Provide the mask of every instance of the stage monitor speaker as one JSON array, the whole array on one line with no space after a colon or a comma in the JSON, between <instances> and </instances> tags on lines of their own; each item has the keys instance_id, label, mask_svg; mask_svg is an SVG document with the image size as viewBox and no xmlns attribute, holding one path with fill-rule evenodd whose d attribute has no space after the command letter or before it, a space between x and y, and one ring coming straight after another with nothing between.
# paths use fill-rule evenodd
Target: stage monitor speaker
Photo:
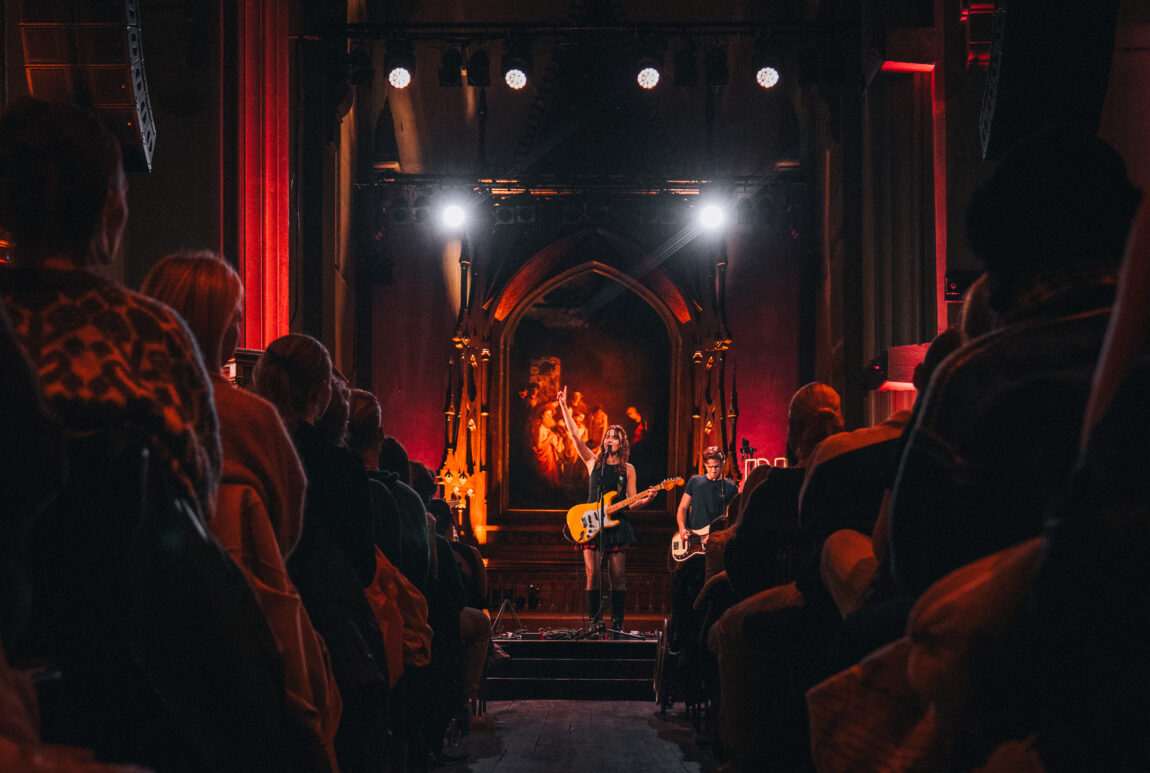
<instances>
[{"instance_id":1,"label":"stage monitor speaker","mask_svg":"<svg viewBox=\"0 0 1150 773\"><path fill-rule=\"evenodd\" d=\"M978 123L984 159L998 158L1004 150L1031 133L1048 128L1073 129L1097 133L1108 81L1117 20L1118 0L1094 0L1088 4L1077 0L997 0L988 76Z\"/></svg>"},{"instance_id":2,"label":"stage monitor speaker","mask_svg":"<svg viewBox=\"0 0 1150 773\"><path fill-rule=\"evenodd\" d=\"M156 134L145 77L138 0L21 0L20 26L28 88L35 97L52 101L66 101L90 107L103 116L123 145L125 170L136 172L150 172Z\"/></svg>"}]
</instances>

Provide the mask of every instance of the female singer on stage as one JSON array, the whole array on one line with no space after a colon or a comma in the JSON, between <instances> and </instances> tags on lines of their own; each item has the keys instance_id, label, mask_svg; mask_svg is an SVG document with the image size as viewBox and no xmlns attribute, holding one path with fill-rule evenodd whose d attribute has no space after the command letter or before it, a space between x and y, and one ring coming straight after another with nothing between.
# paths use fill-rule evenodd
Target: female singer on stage
<instances>
[{"instance_id":1,"label":"female singer on stage","mask_svg":"<svg viewBox=\"0 0 1150 773\"><path fill-rule=\"evenodd\" d=\"M619 424L607 427L598 454L590 450L580 433L567 402L567 389L565 385L556 396L564 422L589 473L588 502L596 502L606 493L615 491L619 499L635 496L637 492L635 467L628 462L629 442L625 431ZM601 618L600 577L600 548L607 553L611 582L611 602L612 630L621 630L624 615L626 594L625 559L625 547L637 544L635 533L625 511L611 516L620 521L619 526L601 529L598 535L589 543L579 545L584 559L589 616L593 623ZM638 509L654 498L652 493L632 504L630 509Z\"/></svg>"}]
</instances>

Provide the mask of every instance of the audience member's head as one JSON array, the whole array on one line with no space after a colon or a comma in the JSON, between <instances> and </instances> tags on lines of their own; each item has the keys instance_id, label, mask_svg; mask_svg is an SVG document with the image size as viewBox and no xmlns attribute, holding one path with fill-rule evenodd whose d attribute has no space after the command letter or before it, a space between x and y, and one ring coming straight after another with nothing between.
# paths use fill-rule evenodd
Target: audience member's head
<instances>
[{"instance_id":1,"label":"audience member's head","mask_svg":"<svg viewBox=\"0 0 1150 773\"><path fill-rule=\"evenodd\" d=\"M938 334L931 343L926 352L922 361L915 368L913 372L912 381L920 396L924 393L937 366L950 354L962 346L963 342L963 336L957 327L950 327Z\"/></svg>"},{"instance_id":2,"label":"audience member's head","mask_svg":"<svg viewBox=\"0 0 1150 773\"><path fill-rule=\"evenodd\" d=\"M196 339L208 367L212 369L218 368L234 354L242 321L244 293L240 275L216 252L204 250L169 255L155 265L144 280L141 291L169 305L182 316Z\"/></svg>"},{"instance_id":3,"label":"audience member's head","mask_svg":"<svg viewBox=\"0 0 1150 773\"><path fill-rule=\"evenodd\" d=\"M348 432L350 405L350 387L340 373L333 373L331 397L326 410L315 423L317 429L327 441L335 445L341 446L345 445Z\"/></svg>"},{"instance_id":4,"label":"audience member's head","mask_svg":"<svg viewBox=\"0 0 1150 773\"><path fill-rule=\"evenodd\" d=\"M788 452L798 467L804 464L817 444L827 437L843 430L840 396L831 386L818 382L812 382L800 388L793 396L789 407L787 444Z\"/></svg>"},{"instance_id":5,"label":"audience member's head","mask_svg":"<svg viewBox=\"0 0 1150 773\"><path fill-rule=\"evenodd\" d=\"M67 268L108 264L119 248L127 217L126 184L118 141L96 116L72 106L22 97L0 115L0 229L6 232L12 248L12 260L15 265Z\"/></svg>"},{"instance_id":6,"label":"audience member's head","mask_svg":"<svg viewBox=\"0 0 1150 773\"><path fill-rule=\"evenodd\" d=\"M432 498L427 504L427 511L435 519L435 527L436 533L445 537L449 540L453 540L455 535L453 529L454 521L451 507L449 503L442 499L438 498Z\"/></svg>"},{"instance_id":7,"label":"audience member's head","mask_svg":"<svg viewBox=\"0 0 1150 773\"><path fill-rule=\"evenodd\" d=\"M372 465L377 465L380 448L383 438L381 406L373 393L360 389L352 389L350 395L350 406L347 447Z\"/></svg>"},{"instance_id":8,"label":"audience member's head","mask_svg":"<svg viewBox=\"0 0 1150 773\"><path fill-rule=\"evenodd\" d=\"M436 496L438 486L435 475L428 466L421 462L413 460L410 463L410 484L423 500L425 505Z\"/></svg>"},{"instance_id":9,"label":"audience member's head","mask_svg":"<svg viewBox=\"0 0 1150 773\"><path fill-rule=\"evenodd\" d=\"M1118 266L1140 193L1128 180L1124 163L1115 150L1099 138L1079 132L1047 131L1022 141L1003 157L992 177L975 192L967 209L966 226L971 247L984 264L988 276L990 308L998 313L1007 309L1034 279L1047 272L1096 261Z\"/></svg>"},{"instance_id":10,"label":"audience member's head","mask_svg":"<svg viewBox=\"0 0 1150 773\"><path fill-rule=\"evenodd\" d=\"M391 436L385 436L381 445L379 469L397 474L401 482L411 485L411 478L410 461L405 448L399 440Z\"/></svg>"},{"instance_id":11,"label":"audience member's head","mask_svg":"<svg viewBox=\"0 0 1150 773\"><path fill-rule=\"evenodd\" d=\"M990 308L988 296L989 292L986 275L982 273L968 289L964 296L958 325L962 338L962 344L967 343L991 331L995 326L996 322L995 317Z\"/></svg>"},{"instance_id":12,"label":"audience member's head","mask_svg":"<svg viewBox=\"0 0 1150 773\"><path fill-rule=\"evenodd\" d=\"M330 400L332 388L332 365L327 350L318 340L304 334L288 334L272 342L258 360L253 373L255 392L274 404L290 434L294 433L300 423L314 423L325 411Z\"/></svg>"}]
</instances>

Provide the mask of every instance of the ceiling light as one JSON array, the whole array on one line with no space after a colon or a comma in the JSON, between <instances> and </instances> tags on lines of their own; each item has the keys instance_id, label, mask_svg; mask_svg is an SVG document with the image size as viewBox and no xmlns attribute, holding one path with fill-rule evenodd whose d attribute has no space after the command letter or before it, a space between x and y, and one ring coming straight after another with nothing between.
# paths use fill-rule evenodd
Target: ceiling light
<instances>
[{"instance_id":1,"label":"ceiling light","mask_svg":"<svg viewBox=\"0 0 1150 773\"><path fill-rule=\"evenodd\" d=\"M779 60L772 52L770 44L762 37L755 41L754 51L752 57L752 68L755 73L755 79L758 85L766 90L778 85L781 76L782 66Z\"/></svg>"},{"instance_id":2,"label":"ceiling light","mask_svg":"<svg viewBox=\"0 0 1150 773\"><path fill-rule=\"evenodd\" d=\"M391 86L398 89L404 89L410 84L414 73L415 61L411 41L393 41L388 44L385 56L385 69L388 74L388 81Z\"/></svg>"},{"instance_id":3,"label":"ceiling light","mask_svg":"<svg viewBox=\"0 0 1150 773\"><path fill-rule=\"evenodd\" d=\"M637 83L643 88L649 90L654 88L659 82L660 78L660 74L658 69L652 66L645 66L637 73Z\"/></svg>"},{"instance_id":4,"label":"ceiling light","mask_svg":"<svg viewBox=\"0 0 1150 773\"><path fill-rule=\"evenodd\" d=\"M520 38L514 38L505 41L501 65L501 69L505 81L510 88L517 90L524 88L533 72L533 64L530 42Z\"/></svg>"},{"instance_id":5,"label":"ceiling light","mask_svg":"<svg viewBox=\"0 0 1150 773\"><path fill-rule=\"evenodd\" d=\"M703 206L699 214L699 223L705 230L714 231L721 227L725 223L726 217L723 208L716 204L712 203Z\"/></svg>"},{"instance_id":6,"label":"ceiling light","mask_svg":"<svg viewBox=\"0 0 1150 773\"><path fill-rule=\"evenodd\" d=\"M466 212L459 204L450 204L443 209L441 216L442 224L448 229L454 231L460 229L466 221Z\"/></svg>"},{"instance_id":7,"label":"ceiling light","mask_svg":"<svg viewBox=\"0 0 1150 773\"><path fill-rule=\"evenodd\" d=\"M641 88L648 90L653 89L659 83L663 64L663 55L665 48L665 42L659 39L648 38L638 41L638 59L635 69L637 82Z\"/></svg>"}]
</instances>

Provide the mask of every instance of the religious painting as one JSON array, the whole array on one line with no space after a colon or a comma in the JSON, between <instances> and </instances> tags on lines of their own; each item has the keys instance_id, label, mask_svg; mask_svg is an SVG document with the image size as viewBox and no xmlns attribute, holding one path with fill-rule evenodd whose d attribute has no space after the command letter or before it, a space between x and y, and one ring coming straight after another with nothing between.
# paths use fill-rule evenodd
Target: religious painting
<instances>
[{"instance_id":1,"label":"religious painting","mask_svg":"<svg viewBox=\"0 0 1150 773\"><path fill-rule=\"evenodd\" d=\"M516 328L509 359L509 508L564 510L587 499L587 470L577 451L578 444L566 427L555 396L565 385L577 434L590 450L597 453L608 425L619 425L626 429L639 489L666 478L670 392L670 347L666 328L656 312L641 298L614 281L597 274L587 274L552 290L526 312Z\"/></svg>"}]
</instances>

